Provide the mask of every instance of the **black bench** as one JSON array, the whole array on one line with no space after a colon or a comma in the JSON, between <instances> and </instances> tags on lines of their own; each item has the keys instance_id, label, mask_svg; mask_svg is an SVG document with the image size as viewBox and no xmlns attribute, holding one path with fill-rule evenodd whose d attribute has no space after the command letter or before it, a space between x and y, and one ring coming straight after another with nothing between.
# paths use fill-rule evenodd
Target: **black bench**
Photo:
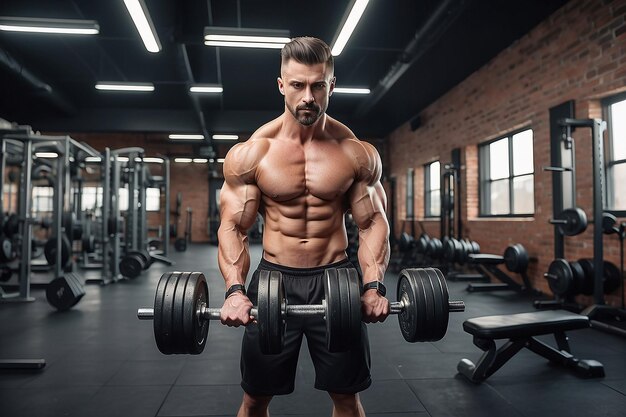
<instances>
[{"instance_id":1,"label":"black bench","mask_svg":"<svg viewBox=\"0 0 626 417\"><path fill-rule=\"evenodd\" d=\"M534 290L526 273L527 267L527 263L520 265L513 264L513 265L508 264L505 256L493 254L468 254L468 263L473 266L481 273L487 276L492 275L502 283L472 283L468 285L467 292L481 292L503 290L512 290L518 292L533 292ZM505 265L509 271L518 273L522 277L523 285L519 284L507 274L497 267L499 265Z\"/></svg>"},{"instance_id":2,"label":"black bench","mask_svg":"<svg viewBox=\"0 0 626 417\"><path fill-rule=\"evenodd\" d=\"M573 369L582 376L589 377L604 377L604 369L602 364L594 360L578 360L571 354L566 331L591 327L588 317L562 310L548 310L506 315L486 316L466 320L463 324L464 330L473 336L473 343L484 352L476 365L468 359L462 359L457 366L458 372L473 382L480 383L486 379L500 368L513 356L524 347L548 359L554 363L568 367ZM534 336L554 334L557 349L539 340ZM495 347L497 339L510 339L499 348Z\"/></svg>"}]
</instances>

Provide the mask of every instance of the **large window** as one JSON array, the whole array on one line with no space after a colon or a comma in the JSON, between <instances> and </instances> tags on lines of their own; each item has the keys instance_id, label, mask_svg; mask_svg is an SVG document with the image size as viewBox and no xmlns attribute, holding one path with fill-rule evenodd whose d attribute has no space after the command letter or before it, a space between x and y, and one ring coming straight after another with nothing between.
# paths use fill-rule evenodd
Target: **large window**
<instances>
[{"instance_id":1,"label":"large window","mask_svg":"<svg viewBox=\"0 0 626 417\"><path fill-rule=\"evenodd\" d=\"M533 133L531 129L525 129L505 136L480 146L479 154L480 172L480 214L484 216L519 216L532 215L534 211L534 174L533 151Z\"/></svg>"},{"instance_id":2,"label":"large window","mask_svg":"<svg viewBox=\"0 0 626 417\"><path fill-rule=\"evenodd\" d=\"M102 203L102 187L83 187L82 207L85 209L94 209L97 207L101 207ZM160 201L161 197L159 188L146 188L146 210L149 212L156 212L160 211ZM128 188L120 188L118 193L119 199L119 205L120 211L127 211L129 203Z\"/></svg>"},{"instance_id":3,"label":"large window","mask_svg":"<svg viewBox=\"0 0 626 417\"><path fill-rule=\"evenodd\" d=\"M53 204L54 190L52 187L42 186L34 186L32 189L32 198L31 209L33 213L49 212L53 212Z\"/></svg>"},{"instance_id":4,"label":"large window","mask_svg":"<svg viewBox=\"0 0 626 417\"><path fill-rule=\"evenodd\" d=\"M609 210L616 211L626 211L626 193L624 184L626 184L626 95L620 95L607 102L608 138L607 167L606 171L607 181L607 204Z\"/></svg>"},{"instance_id":5,"label":"large window","mask_svg":"<svg viewBox=\"0 0 626 417\"><path fill-rule=\"evenodd\" d=\"M425 199L425 217L435 217L440 216L441 196L441 190L440 181L441 177L440 170L440 161L435 161L424 166L424 179L425 189L424 193Z\"/></svg>"}]
</instances>

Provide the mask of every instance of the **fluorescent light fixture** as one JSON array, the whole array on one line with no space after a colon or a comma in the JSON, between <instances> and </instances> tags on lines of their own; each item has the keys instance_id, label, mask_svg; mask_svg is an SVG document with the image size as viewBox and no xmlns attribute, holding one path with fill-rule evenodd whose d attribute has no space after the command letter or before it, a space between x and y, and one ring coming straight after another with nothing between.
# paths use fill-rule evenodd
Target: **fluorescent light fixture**
<instances>
[{"instance_id":1,"label":"fluorescent light fixture","mask_svg":"<svg viewBox=\"0 0 626 417\"><path fill-rule=\"evenodd\" d=\"M106 91L126 91L149 92L154 91L155 87L152 83L143 83L121 82L98 82L95 86L96 89Z\"/></svg>"},{"instance_id":2,"label":"fluorescent light fixture","mask_svg":"<svg viewBox=\"0 0 626 417\"><path fill-rule=\"evenodd\" d=\"M203 140L204 138L205 137L201 134L170 134L168 137L173 140Z\"/></svg>"},{"instance_id":3,"label":"fluorescent light fixture","mask_svg":"<svg viewBox=\"0 0 626 417\"><path fill-rule=\"evenodd\" d=\"M193 161L192 158L185 158L181 157L179 158L175 158L174 161L176 163L191 163Z\"/></svg>"},{"instance_id":4,"label":"fluorescent light fixture","mask_svg":"<svg viewBox=\"0 0 626 417\"><path fill-rule=\"evenodd\" d=\"M223 163L225 162L225 158L217 158L217 162L219 163Z\"/></svg>"},{"instance_id":5,"label":"fluorescent light fixture","mask_svg":"<svg viewBox=\"0 0 626 417\"><path fill-rule=\"evenodd\" d=\"M207 163L208 161L208 159L204 158L194 158L193 161L195 163Z\"/></svg>"},{"instance_id":6,"label":"fluorescent light fixture","mask_svg":"<svg viewBox=\"0 0 626 417\"><path fill-rule=\"evenodd\" d=\"M129 158L124 156L118 156L117 159L118 162L129 162Z\"/></svg>"},{"instance_id":7,"label":"fluorescent light fixture","mask_svg":"<svg viewBox=\"0 0 626 417\"><path fill-rule=\"evenodd\" d=\"M85 162L101 162L102 160L102 158L100 157L96 157L90 156L85 158Z\"/></svg>"},{"instance_id":8,"label":"fluorescent light fixture","mask_svg":"<svg viewBox=\"0 0 626 417\"><path fill-rule=\"evenodd\" d=\"M162 158L152 157L144 157L143 160L144 163L162 163L164 162Z\"/></svg>"},{"instance_id":9,"label":"fluorescent light fixture","mask_svg":"<svg viewBox=\"0 0 626 417\"><path fill-rule=\"evenodd\" d=\"M290 35L289 31L283 30L248 28L218 27L215 26L205 27L205 45L210 46L240 47L253 48L259 48L282 49L285 44L291 41Z\"/></svg>"},{"instance_id":10,"label":"fluorescent light fixture","mask_svg":"<svg viewBox=\"0 0 626 417\"><path fill-rule=\"evenodd\" d=\"M238 140L239 138L239 136L238 135L230 134L215 134L211 136L213 140Z\"/></svg>"},{"instance_id":11,"label":"fluorescent light fixture","mask_svg":"<svg viewBox=\"0 0 626 417\"><path fill-rule=\"evenodd\" d=\"M331 47L331 52L334 57L340 55L351 36L363 13L369 2L369 0L354 0L348 16L344 22L342 28Z\"/></svg>"},{"instance_id":12,"label":"fluorescent light fixture","mask_svg":"<svg viewBox=\"0 0 626 417\"><path fill-rule=\"evenodd\" d=\"M53 152L36 152L35 155L36 158L57 158L58 156L58 154Z\"/></svg>"},{"instance_id":13,"label":"fluorescent light fixture","mask_svg":"<svg viewBox=\"0 0 626 417\"><path fill-rule=\"evenodd\" d=\"M370 94L370 89L366 88L361 88L341 87L335 87L333 90L334 93L343 94Z\"/></svg>"},{"instance_id":14,"label":"fluorescent light fixture","mask_svg":"<svg viewBox=\"0 0 626 417\"><path fill-rule=\"evenodd\" d=\"M99 33L99 26L97 22L92 20L49 19L36 18L16 17L0 16L0 30L7 31L35 33L63 34L78 35L94 35Z\"/></svg>"},{"instance_id":15,"label":"fluorescent light fixture","mask_svg":"<svg viewBox=\"0 0 626 417\"><path fill-rule=\"evenodd\" d=\"M161 45L149 13L147 8L143 0L123 0L133 21L139 33L146 48L150 52L155 53L161 51Z\"/></svg>"},{"instance_id":16,"label":"fluorescent light fixture","mask_svg":"<svg viewBox=\"0 0 626 417\"><path fill-rule=\"evenodd\" d=\"M223 91L223 87L219 85L207 85L197 84L190 87L189 91L193 93L222 93Z\"/></svg>"}]
</instances>

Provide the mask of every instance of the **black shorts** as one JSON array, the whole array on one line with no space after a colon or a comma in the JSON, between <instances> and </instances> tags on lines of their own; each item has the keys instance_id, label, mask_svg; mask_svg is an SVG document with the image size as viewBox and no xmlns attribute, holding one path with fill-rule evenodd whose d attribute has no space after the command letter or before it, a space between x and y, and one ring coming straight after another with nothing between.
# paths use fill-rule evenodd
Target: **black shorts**
<instances>
[{"instance_id":1,"label":"black shorts","mask_svg":"<svg viewBox=\"0 0 626 417\"><path fill-rule=\"evenodd\" d=\"M334 393L353 394L364 390L371 385L370 368L370 354L366 325L362 323L361 344L348 352L330 353L326 345L326 324L322 316L307 316L305 317L289 317L286 322L286 337L283 351L277 355L263 355L260 350L257 325L251 324L247 326L243 337L241 359L242 387L248 395L263 396L283 395L293 392L298 359L303 335L307 338L308 348L316 371L315 388ZM345 260L321 267L309 268L294 268L277 265L262 259L250 282L247 292L252 304L257 305L257 294L259 270L276 270L282 273L286 297L290 304L321 304L324 297L324 287L323 278L325 269L353 267L349 260Z\"/></svg>"}]
</instances>

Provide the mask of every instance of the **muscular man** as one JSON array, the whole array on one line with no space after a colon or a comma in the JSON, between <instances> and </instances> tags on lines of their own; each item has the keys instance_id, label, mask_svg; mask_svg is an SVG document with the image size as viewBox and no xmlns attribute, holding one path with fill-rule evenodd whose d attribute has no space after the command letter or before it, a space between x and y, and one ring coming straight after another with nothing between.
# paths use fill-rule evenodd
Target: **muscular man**
<instances>
[{"instance_id":1,"label":"muscular man","mask_svg":"<svg viewBox=\"0 0 626 417\"><path fill-rule=\"evenodd\" d=\"M320 39L305 37L292 40L281 51L281 76L277 79L279 92L284 96L285 110L282 115L259 128L248 141L236 145L229 151L224 164L225 183L220 194L219 264L227 290L227 297L221 310L222 322L230 326L247 325L243 340L241 360L243 399L238 416L267 416L269 403L273 395L287 394L293 391L297 361L302 339L305 334L316 373L315 387L330 392L334 416L365 416L357 393L370 386L370 356L366 328L362 324L362 344L347 352L331 353L326 348L326 328L322 317L288 318L284 351L278 355L262 355L259 347L257 327L249 311L256 302L259 270L277 270L282 272L286 296L291 304L319 304L324 296L323 274L326 267L352 267L345 254L348 243L344 221L344 214L350 210L359 229L358 257L364 284L383 280L389 257L389 227L385 213L386 197L381 184L381 160L374 146L357 139L351 130L325 113L335 85L333 59L329 47ZM259 211L264 218L263 257L245 292L244 286L250 263L246 232L253 224ZM363 292L362 301L363 322L383 321L389 313L389 303L374 287Z\"/></svg>"}]
</instances>

